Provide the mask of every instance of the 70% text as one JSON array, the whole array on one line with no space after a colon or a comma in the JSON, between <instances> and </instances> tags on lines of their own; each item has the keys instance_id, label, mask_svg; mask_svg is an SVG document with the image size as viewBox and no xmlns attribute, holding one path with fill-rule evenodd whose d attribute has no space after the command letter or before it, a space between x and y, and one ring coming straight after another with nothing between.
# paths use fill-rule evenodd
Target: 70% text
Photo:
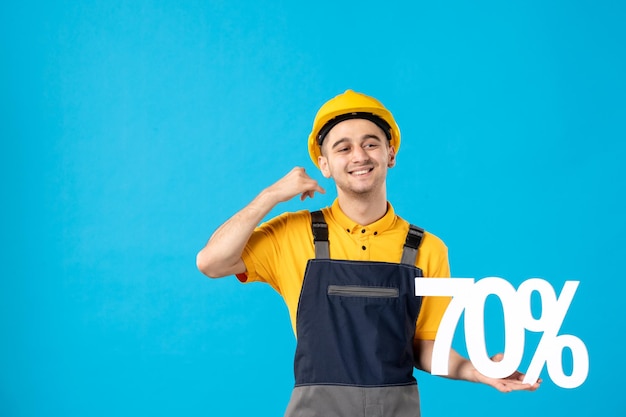
<instances>
[{"instance_id":1,"label":"70% text","mask_svg":"<svg viewBox=\"0 0 626 417\"><path fill-rule=\"evenodd\" d=\"M570 335L558 335L559 331L578 287L579 281L566 281L558 299L552 285L543 279L535 278L524 281L517 290L506 280L496 277L489 277L476 281L472 278L415 278L415 296L451 296L452 298L440 324L434 346L431 373L437 375L447 375L449 353L457 324L465 310L464 322L466 343L469 358L478 371L487 376L495 378L507 377L517 370L522 360L525 344L525 330L543 333L525 376L524 383L533 383L537 381L544 365L554 383L563 388L576 388L585 381L589 370L589 358L587 348L580 338ZM499 362L492 361L487 352L485 336L484 313L486 300L489 295L494 295L500 298L504 315L505 337L503 359ZM564 372L562 357L564 348L570 349L573 361L572 371L569 376ZM538 319L533 316L531 309L531 297L533 292L538 293L541 299L541 315Z\"/></svg>"}]
</instances>

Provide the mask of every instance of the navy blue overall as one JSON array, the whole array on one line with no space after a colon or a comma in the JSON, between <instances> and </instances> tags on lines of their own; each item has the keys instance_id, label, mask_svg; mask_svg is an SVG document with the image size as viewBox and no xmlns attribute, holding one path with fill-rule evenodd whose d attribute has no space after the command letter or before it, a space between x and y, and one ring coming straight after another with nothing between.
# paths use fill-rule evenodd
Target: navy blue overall
<instances>
[{"instance_id":1,"label":"navy blue overall","mask_svg":"<svg viewBox=\"0 0 626 417\"><path fill-rule=\"evenodd\" d=\"M423 276L421 270L414 266L418 248L423 236L423 230L411 225L404 247L401 263L336 260L329 259L328 229L322 212L311 212L316 259L308 260L298 307L296 326L298 338L294 364L295 386L285 417L384 417L414 417L420 415L418 390L413 373L414 361L413 344L416 322L421 307L421 297L415 297L414 278Z\"/></svg>"}]
</instances>

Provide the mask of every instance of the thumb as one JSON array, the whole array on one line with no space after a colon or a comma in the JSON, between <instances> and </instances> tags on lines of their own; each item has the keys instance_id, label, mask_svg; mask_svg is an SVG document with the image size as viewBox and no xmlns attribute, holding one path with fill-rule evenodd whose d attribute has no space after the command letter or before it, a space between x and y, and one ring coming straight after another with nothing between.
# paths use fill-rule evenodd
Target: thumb
<instances>
[{"instance_id":1,"label":"thumb","mask_svg":"<svg viewBox=\"0 0 626 417\"><path fill-rule=\"evenodd\" d=\"M491 357L491 360L494 362L500 362L502 361L504 356L503 353L498 353Z\"/></svg>"}]
</instances>

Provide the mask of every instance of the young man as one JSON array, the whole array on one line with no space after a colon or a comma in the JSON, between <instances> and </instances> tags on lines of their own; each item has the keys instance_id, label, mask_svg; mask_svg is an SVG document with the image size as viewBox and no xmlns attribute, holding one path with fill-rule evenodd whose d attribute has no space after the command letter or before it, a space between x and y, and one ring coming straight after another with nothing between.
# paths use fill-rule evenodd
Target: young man
<instances>
[{"instance_id":1,"label":"young man","mask_svg":"<svg viewBox=\"0 0 626 417\"><path fill-rule=\"evenodd\" d=\"M303 211L283 214L258 227L259 222L278 204L299 195L303 199L326 191L299 166L263 191L249 204L218 228L197 257L198 269L208 276L215 278L234 274L243 282L261 281L270 284L286 301L297 342L294 368L296 384L285 416L419 416L419 395L412 367L429 372L435 335L449 299L438 297L415 297L414 285L415 277L450 277L447 250L442 240L398 217L386 197L386 171L395 165L400 142L400 131L391 113L377 99L349 90L325 103L317 113L309 140L309 154L325 177L334 179L338 196L332 206L316 212ZM523 375L516 373L505 379L489 378L477 372L468 360L451 350L448 378L485 383L504 392L515 390L536 390L538 385L522 384Z\"/></svg>"}]
</instances>

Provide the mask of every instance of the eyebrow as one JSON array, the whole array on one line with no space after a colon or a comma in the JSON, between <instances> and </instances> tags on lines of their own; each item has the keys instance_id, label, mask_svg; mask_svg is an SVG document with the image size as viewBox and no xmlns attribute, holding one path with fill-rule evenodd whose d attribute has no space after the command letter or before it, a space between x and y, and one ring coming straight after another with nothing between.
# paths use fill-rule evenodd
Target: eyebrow
<instances>
[{"instance_id":1,"label":"eyebrow","mask_svg":"<svg viewBox=\"0 0 626 417\"><path fill-rule=\"evenodd\" d=\"M380 142L382 142L382 140L378 135L374 134L366 134L361 137L361 140L374 139ZM331 149L335 149L338 146L345 142L349 142L350 140L349 138L345 137L343 137L335 142L331 145Z\"/></svg>"}]
</instances>

